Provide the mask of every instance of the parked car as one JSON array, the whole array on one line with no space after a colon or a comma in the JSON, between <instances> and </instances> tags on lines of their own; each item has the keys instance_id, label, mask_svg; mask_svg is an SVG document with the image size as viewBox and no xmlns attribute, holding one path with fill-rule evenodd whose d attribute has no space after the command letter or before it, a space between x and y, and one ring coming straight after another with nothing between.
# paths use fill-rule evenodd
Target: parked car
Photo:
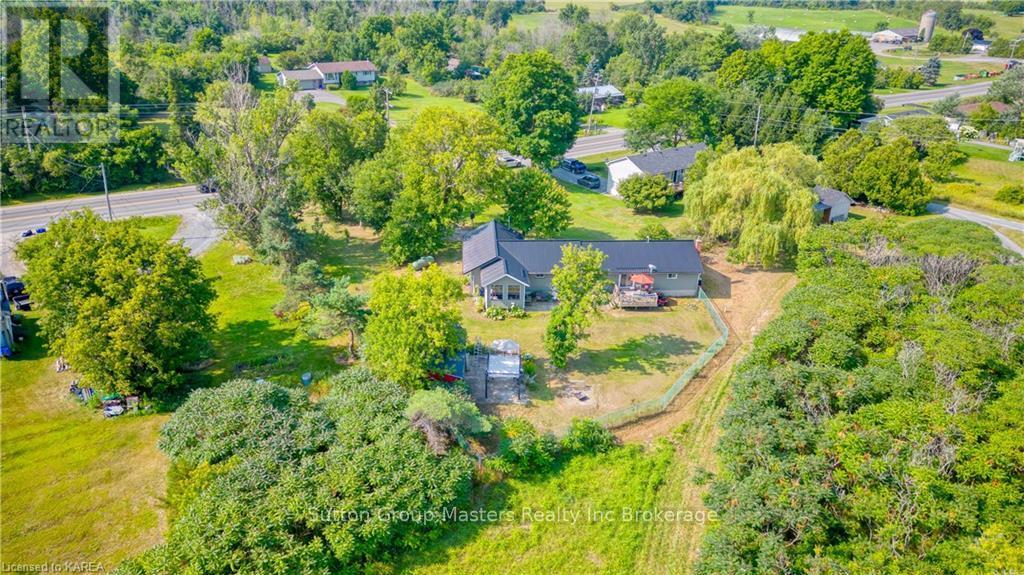
<instances>
[{"instance_id":1,"label":"parked car","mask_svg":"<svg viewBox=\"0 0 1024 575\"><path fill-rule=\"evenodd\" d=\"M215 182L211 181L199 183L198 190L199 192L205 194L215 193L219 192L219 188Z\"/></svg>"},{"instance_id":2,"label":"parked car","mask_svg":"<svg viewBox=\"0 0 1024 575\"><path fill-rule=\"evenodd\" d=\"M36 233L31 229L29 229L22 232L21 232L20 236L23 238L32 237Z\"/></svg>"},{"instance_id":3,"label":"parked car","mask_svg":"<svg viewBox=\"0 0 1024 575\"><path fill-rule=\"evenodd\" d=\"M503 155L498 157L498 163L502 166L508 168L518 168L523 166L523 163L519 159L509 155Z\"/></svg>"},{"instance_id":4,"label":"parked car","mask_svg":"<svg viewBox=\"0 0 1024 575\"><path fill-rule=\"evenodd\" d=\"M576 180L578 185L591 189L599 189L601 185L600 178L592 174L588 174Z\"/></svg>"},{"instance_id":5,"label":"parked car","mask_svg":"<svg viewBox=\"0 0 1024 575\"><path fill-rule=\"evenodd\" d=\"M560 164L562 168L574 174L584 174L587 170L586 165L577 159L573 158L564 158Z\"/></svg>"},{"instance_id":6,"label":"parked car","mask_svg":"<svg viewBox=\"0 0 1024 575\"><path fill-rule=\"evenodd\" d=\"M24 294L25 290L24 283L16 276L9 276L4 278L3 277L2 286L3 292L8 299L13 299L13 297Z\"/></svg>"},{"instance_id":7,"label":"parked car","mask_svg":"<svg viewBox=\"0 0 1024 575\"><path fill-rule=\"evenodd\" d=\"M35 233L36 235L45 233L47 232L47 228L45 227L40 227L35 229Z\"/></svg>"}]
</instances>

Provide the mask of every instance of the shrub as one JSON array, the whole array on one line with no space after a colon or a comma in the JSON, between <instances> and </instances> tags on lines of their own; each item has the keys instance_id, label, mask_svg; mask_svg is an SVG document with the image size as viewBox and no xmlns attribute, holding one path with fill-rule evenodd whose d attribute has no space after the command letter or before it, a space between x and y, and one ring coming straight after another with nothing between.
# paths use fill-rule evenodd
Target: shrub
<instances>
[{"instance_id":1,"label":"shrub","mask_svg":"<svg viewBox=\"0 0 1024 575\"><path fill-rule=\"evenodd\" d=\"M618 191L626 205L636 211L656 211L668 207L673 201L676 193L669 186L668 180L660 175L645 175L637 174L627 178L619 184Z\"/></svg>"},{"instance_id":2,"label":"shrub","mask_svg":"<svg viewBox=\"0 0 1024 575\"><path fill-rule=\"evenodd\" d=\"M995 195L995 200L1017 205L1024 205L1024 186L1020 185L1008 185L999 189Z\"/></svg>"},{"instance_id":3,"label":"shrub","mask_svg":"<svg viewBox=\"0 0 1024 575\"><path fill-rule=\"evenodd\" d=\"M574 418L566 435L560 442L561 447L566 453L577 454L603 453L612 448L616 441L613 434L595 421L590 419Z\"/></svg>"},{"instance_id":4,"label":"shrub","mask_svg":"<svg viewBox=\"0 0 1024 575\"><path fill-rule=\"evenodd\" d=\"M672 239L671 233L661 224L657 222L650 222L643 225L637 233L637 238L643 240L665 240Z\"/></svg>"},{"instance_id":5,"label":"shrub","mask_svg":"<svg viewBox=\"0 0 1024 575\"><path fill-rule=\"evenodd\" d=\"M551 468L558 451L558 443L551 434L540 434L530 422L521 417L510 417L503 422L501 430L502 437L497 458L493 459L490 464L494 469L511 476L522 476L544 472Z\"/></svg>"},{"instance_id":6,"label":"shrub","mask_svg":"<svg viewBox=\"0 0 1024 575\"><path fill-rule=\"evenodd\" d=\"M340 87L345 90L354 90L357 86L357 82L354 74L350 71L346 70L341 74L339 82Z\"/></svg>"}]
</instances>

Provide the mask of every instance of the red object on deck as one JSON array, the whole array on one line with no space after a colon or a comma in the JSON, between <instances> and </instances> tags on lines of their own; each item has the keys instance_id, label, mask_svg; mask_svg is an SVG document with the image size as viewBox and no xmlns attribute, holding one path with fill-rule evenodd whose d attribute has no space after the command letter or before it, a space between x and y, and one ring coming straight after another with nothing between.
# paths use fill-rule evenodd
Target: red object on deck
<instances>
[{"instance_id":1,"label":"red object on deck","mask_svg":"<svg viewBox=\"0 0 1024 575\"><path fill-rule=\"evenodd\" d=\"M629 279L631 283L642 285L653 285L655 279L649 274L640 273L631 275Z\"/></svg>"}]
</instances>

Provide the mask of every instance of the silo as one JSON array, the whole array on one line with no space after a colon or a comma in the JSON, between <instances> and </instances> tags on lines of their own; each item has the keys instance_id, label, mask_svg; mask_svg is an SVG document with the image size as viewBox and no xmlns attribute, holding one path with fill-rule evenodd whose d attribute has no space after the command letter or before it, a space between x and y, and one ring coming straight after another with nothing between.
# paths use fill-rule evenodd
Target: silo
<instances>
[{"instance_id":1,"label":"silo","mask_svg":"<svg viewBox=\"0 0 1024 575\"><path fill-rule=\"evenodd\" d=\"M928 10L922 14L919 27L919 40L926 43L929 42L932 37L935 27L937 19L937 13L933 10Z\"/></svg>"}]
</instances>

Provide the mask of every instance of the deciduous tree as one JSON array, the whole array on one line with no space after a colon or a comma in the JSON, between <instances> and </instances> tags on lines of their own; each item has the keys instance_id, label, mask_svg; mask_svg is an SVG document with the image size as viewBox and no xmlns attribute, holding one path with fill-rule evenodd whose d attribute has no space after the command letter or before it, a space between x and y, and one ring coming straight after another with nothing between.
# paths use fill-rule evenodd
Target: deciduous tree
<instances>
[{"instance_id":1,"label":"deciduous tree","mask_svg":"<svg viewBox=\"0 0 1024 575\"><path fill-rule=\"evenodd\" d=\"M576 96L574 80L549 52L540 51L530 53L510 55L490 76L483 107L498 123L508 138L510 151L529 158L539 165L550 166L570 148L575 139L583 113Z\"/></svg>"},{"instance_id":2,"label":"deciduous tree","mask_svg":"<svg viewBox=\"0 0 1024 575\"><path fill-rule=\"evenodd\" d=\"M902 214L916 214L922 212L930 197L929 187L922 177L916 150L912 142L908 139L901 137L870 152L854 171L853 175L861 194L870 201Z\"/></svg>"},{"instance_id":3,"label":"deciduous tree","mask_svg":"<svg viewBox=\"0 0 1024 575\"><path fill-rule=\"evenodd\" d=\"M365 332L365 360L375 374L409 388L423 388L429 374L440 369L446 359L465 345L465 334L460 324L461 316L458 303L462 297L461 283L436 266L432 266L418 273L407 272L399 275L383 274L375 280L369 302L370 315Z\"/></svg>"},{"instance_id":4,"label":"deciduous tree","mask_svg":"<svg viewBox=\"0 0 1024 575\"><path fill-rule=\"evenodd\" d=\"M675 199L676 191L670 187L668 180L660 174L635 174L624 179L618 186L618 191L626 205L635 211L642 212L654 212L668 207Z\"/></svg>"},{"instance_id":5,"label":"deciduous tree","mask_svg":"<svg viewBox=\"0 0 1024 575\"><path fill-rule=\"evenodd\" d=\"M108 392L162 394L180 383L180 368L203 357L208 351L208 335L215 325L207 310L215 295L199 264L184 247L144 237L131 222L105 222L90 211L74 213L53 223L48 232L19 247L19 256L27 263L26 286L43 311L40 323L52 353L64 356L80 375L82 385Z\"/></svg>"},{"instance_id":6,"label":"deciduous tree","mask_svg":"<svg viewBox=\"0 0 1024 575\"><path fill-rule=\"evenodd\" d=\"M566 229L572 222L568 193L553 177L538 169L533 167L512 171L504 183L496 186L497 203L505 209L501 221L511 228L525 235L532 233L541 236L552 236Z\"/></svg>"},{"instance_id":7,"label":"deciduous tree","mask_svg":"<svg viewBox=\"0 0 1024 575\"><path fill-rule=\"evenodd\" d=\"M717 138L717 128L719 123L720 99L715 88L684 78L674 78L649 87L644 91L643 102L630 112L626 137L628 145L635 149L645 149L658 146L673 147L686 142L714 142Z\"/></svg>"},{"instance_id":8,"label":"deciduous tree","mask_svg":"<svg viewBox=\"0 0 1024 575\"><path fill-rule=\"evenodd\" d=\"M564 368L570 355L578 349L579 341L585 338L587 329L600 309L609 299L607 288L610 282L603 266L606 254L594 248L567 244L562 247L561 261L553 271L552 282L558 302L550 318L544 339L545 347L553 364L558 367Z\"/></svg>"},{"instance_id":9,"label":"deciduous tree","mask_svg":"<svg viewBox=\"0 0 1024 575\"><path fill-rule=\"evenodd\" d=\"M760 151L748 147L713 160L702 179L689 187L684 197L685 212L708 236L735 242L730 256L745 263L772 266L796 254L797 244L813 227L816 198L811 190L818 172L816 160L802 153L794 144L780 144L765 147Z\"/></svg>"}]
</instances>

